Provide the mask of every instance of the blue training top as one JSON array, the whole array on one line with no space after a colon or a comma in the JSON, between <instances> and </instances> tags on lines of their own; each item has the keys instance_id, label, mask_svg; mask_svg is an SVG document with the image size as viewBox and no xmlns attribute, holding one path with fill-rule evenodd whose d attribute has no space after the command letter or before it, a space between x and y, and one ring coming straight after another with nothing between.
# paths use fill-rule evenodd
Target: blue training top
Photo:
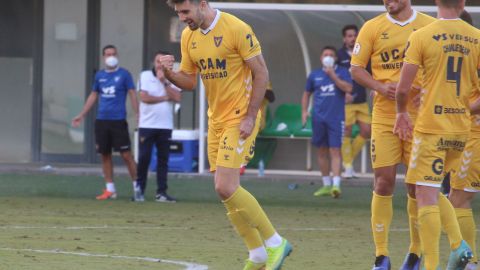
<instances>
[{"instance_id":1,"label":"blue training top","mask_svg":"<svg viewBox=\"0 0 480 270\"><path fill-rule=\"evenodd\" d=\"M126 100L127 92L131 89L136 89L131 74L126 69L119 67L116 71L108 72L105 70L101 70L96 73L92 89L94 91L99 93L99 102L97 114L97 119L102 120L122 120L126 119Z\"/></svg>"},{"instance_id":2,"label":"blue training top","mask_svg":"<svg viewBox=\"0 0 480 270\"><path fill-rule=\"evenodd\" d=\"M367 100L366 89L362 86L354 81L353 82L353 87L352 91L353 99L353 104L358 104L367 102ZM351 56L348 52L348 50L345 46L340 49L339 49L337 53L338 59L338 64L343 67L350 69Z\"/></svg>"},{"instance_id":3,"label":"blue training top","mask_svg":"<svg viewBox=\"0 0 480 270\"><path fill-rule=\"evenodd\" d=\"M305 88L307 92L313 93L313 104L312 119L326 121L343 121L345 117L345 93L337 87L331 78L321 69L313 70L308 78ZM352 83L351 77L349 72L347 69L340 66L335 66L335 72L340 79L347 82Z\"/></svg>"}]
</instances>

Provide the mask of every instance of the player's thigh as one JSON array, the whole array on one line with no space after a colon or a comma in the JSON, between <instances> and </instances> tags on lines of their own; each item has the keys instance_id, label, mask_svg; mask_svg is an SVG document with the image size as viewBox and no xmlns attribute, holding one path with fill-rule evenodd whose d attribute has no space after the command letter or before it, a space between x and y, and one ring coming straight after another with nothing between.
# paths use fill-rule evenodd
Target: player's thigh
<instances>
[{"instance_id":1,"label":"player's thigh","mask_svg":"<svg viewBox=\"0 0 480 270\"><path fill-rule=\"evenodd\" d=\"M342 145L342 141L344 133L344 121L332 121L327 123L328 132L327 130L328 143L328 147L331 148L335 148L340 149Z\"/></svg>"},{"instance_id":2,"label":"player's thigh","mask_svg":"<svg viewBox=\"0 0 480 270\"><path fill-rule=\"evenodd\" d=\"M354 104L348 104L346 105L345 106L345 126L351 126L356 123L357 120L356 115L356 105Z\"/></svg>"},{"instance_id":3,"label":"player's thigh","mask_svg":"<svg viewBox=\"0 0 480 270\"><path fill-rule=\"evenodd\" d=\"M255 140L258 133L260 121L260 117L257 117L256 123L251 135L243 140L240 136L240 132L239 125L228 127L224 129L220 139L220 144L217 156L216 166L221 166L227 168L238 169L241 167L246 165L250 161L254 154L255 146Z\"/></svg>"},{"instance_id":4,"label":"player's thigh","mask_svg":"<svg viewBox=\"0 0 480 270\"><path fill-rule=\"evenodd\" d=\"M371 149L371 156L372 166L374 169L383 167L387 167L395 165L402 162L403 149L403 145L401 140L393 133L393 125L374 123L372 126Z\"/></svg>"},{"instance_id":5,"label":"player's thigh","mask_svg":"<svg viewBox=\"0 0 480 270\"><path fill-rule=\"evenodd\" d=\"M467 142L464 150L460 159L459 166L456 173L452 176L451 185L452 189L461 190L469 192L480 192L480 138L470 138Z\"/></svg>"},{"instance_id":6,"label":"player's thigh","mask_svg":"<svg viewBox=\"0 0 480 270\"><path fill-rule=\"evenodd\" d=\"M124 120L120 120L116 121L112 121L112 127L111 132L112 138L112 145L114 150L117 151L121 152L130 151L131 147L130 134L129 136L128 126L127 122Z\"/></svg>"},{"instance_id":7,"label":"player's thigh","mask_svg":"<svg viewBox=\"0 0 480 270\"><path fill-rule=\"evenodd\" d=\"M328 126L326 122L321 120L316 119L312 119L312 139L311 141L314 146L319 147L328 147Z\"/></svg>"},{"instance_id":8,"label":"player's thigh","mask_svg":"<svg viewBox=\"0 0 480 270\"><path fill-rule=\"evenodd\" d=\"M467 136L449 135L426 134L415 131L413 140L409 166L406 178L406 183L439 188L441 186L445 173L458 165L461 154Z\"/></svg>"},{"instance_id":9,"label":"player's thigh","mask_svg":"<svg viewBox=\"0 0 480 270\"><path fill-rule=\"evenodd\" d=\"M207 139L207 154L210 167L210 171L212 172L216 171L216 162L220 145L220 141L221 133L209 125ZM224 145L223 142L222 145Z\"/></svg>"},{"instance_id":10,"label":"player's thigh","mask_svg":"<svg viewBox=\"0 0 480 270\"><path fill-rule=\"evenodd\" d=\"M358 122L361 122L367 124L371 124L371 116L370 109L368 103L363 103L359 104L356 104L356 118Z\"/></svg>"},{"instance_id":11,"label":"player's thigh","mask_svg":"<svg viewBox=\"0 0 480 270\"><path fill-rule=\"evenodd\" d=\"M98 118L95 122L95 137L96 149L98 153L103 154L110 154L112 151L112 144L110 131L111 129L111 121L105 120L98 120Z\"/></svg>"}]
</instances>

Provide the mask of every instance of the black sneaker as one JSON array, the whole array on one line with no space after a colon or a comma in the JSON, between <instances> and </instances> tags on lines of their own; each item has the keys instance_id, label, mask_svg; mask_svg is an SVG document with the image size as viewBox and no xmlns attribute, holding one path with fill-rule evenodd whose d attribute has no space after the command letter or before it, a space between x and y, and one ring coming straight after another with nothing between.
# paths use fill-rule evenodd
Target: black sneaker
<instances>
[{"instance_id":1,"label":"black sneaker","mask_svg":"<svg viewBox=\"0 0 480 270\"><path fill-rule=\"evenodd\" d=\"M176 199L175 198L170 196L166 193L160 193L155 196L155 200L158 202L172 203L176 203Z\"/></svg>"}]
</instances>

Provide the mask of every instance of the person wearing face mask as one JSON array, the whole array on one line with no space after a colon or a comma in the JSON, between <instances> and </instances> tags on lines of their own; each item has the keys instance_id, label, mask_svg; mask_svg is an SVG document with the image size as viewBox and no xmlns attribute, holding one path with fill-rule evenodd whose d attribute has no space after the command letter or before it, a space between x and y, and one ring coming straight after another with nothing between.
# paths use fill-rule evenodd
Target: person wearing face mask
<instances>
[{"instance_id":1,"label":"person wearing face mask","mask_svg":"<svg viewBox=\"0 0 480 270\"><path fill-rule=\"evenodd\" d=\"M113 179L112 149L119 152L126 165L133 184L134 197L138 197L142 194L136 180L137 175L135 162L131 153L131 146L126 117L126 104L127 93L130 99L133 110L138 117L138 107L134 83L131 74L125 69L118 66L118 59L117 48L112 45L107 45L102 49L103 59L106 67L96 73L91 93L87 99L82 110L72 121L72 126L78 127L86 115L90 110L98 99L98 107L95 125L95 139L97 152L101 154L103 174L106 183L106 187L102 193L96 197L98 200L115 199L117 195Z\"/></svg>"},{"instance_id":2,"label":"person wearing face mask","mask_svg":"<svg viewBox=\"0 0 480 270\"><path fill-rule=\"evenodd\" d=\"M174 102L181 102L181 90L167 80L163 71L160 65L160 57L171 53L162 51L158 51L154 57L153 69L141 72L138 87L140 102L139 131L139 157L137 170L138 172L138 182L141 188L141 196L134 199L137 201L144 201L144 192L146 187L148 172L148 168L151 158L152 148L155 144L157 151L157 184L156 201L173 203L177 200L167 194L167 177L170 142L173 126L173 108Z\"/></svg>"},{"instance_id":3,"label":"person wearing face mask","mask_svg":"<svg viewBox=\"0 0 480 270\"><path fill-rule=\"evenodd\" d=\"M304 126L310 113L308 112L309 98L313 93L312 126L313 135L312 138L312 144L318 148L317 155L318 162L322 175L323 187L316 191L313 195L318 196L332 195L335 199L339 197L341 193L340 186L341 178L340 174L341 168L341 148L344 129L345 111L345 93L351 93L353 88L350 74L347 68L336 65L337 56L335 47L327 46L322 49L320 60L322 64L322 68L315 70L309 75L303 95L302 100L302 121ZM333 186L330 175L331 171L333 175Z\"/></svg>"}]
</instances>

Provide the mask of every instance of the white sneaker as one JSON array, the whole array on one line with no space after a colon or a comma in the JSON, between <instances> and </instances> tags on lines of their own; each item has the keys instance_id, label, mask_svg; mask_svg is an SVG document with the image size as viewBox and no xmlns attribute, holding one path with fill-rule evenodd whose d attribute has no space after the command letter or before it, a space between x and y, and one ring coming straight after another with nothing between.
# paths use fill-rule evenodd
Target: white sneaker
<instances>
[{"instance_id":1,"label":"white sneaker","mask_svg":"<svg viewBox=\"0 0 480 270\"><path fill-rule=\"evenodd\" d=\"M478 265L477 262L470 262L472 263L468 263L465 269L466 270L476 270L478 269Z\"/></svg>"},{"instance_id":2,"label":"white sneaker","mask_svg":"<svg viewBox=\"0 0 480 270\"><path fill-rule=\"evenodd\" d=\"M345 167L345 170L343 174L343 177L347 179L356 178L355 172L352 166L348 167Z\"/></svg>"}]
</instances>

